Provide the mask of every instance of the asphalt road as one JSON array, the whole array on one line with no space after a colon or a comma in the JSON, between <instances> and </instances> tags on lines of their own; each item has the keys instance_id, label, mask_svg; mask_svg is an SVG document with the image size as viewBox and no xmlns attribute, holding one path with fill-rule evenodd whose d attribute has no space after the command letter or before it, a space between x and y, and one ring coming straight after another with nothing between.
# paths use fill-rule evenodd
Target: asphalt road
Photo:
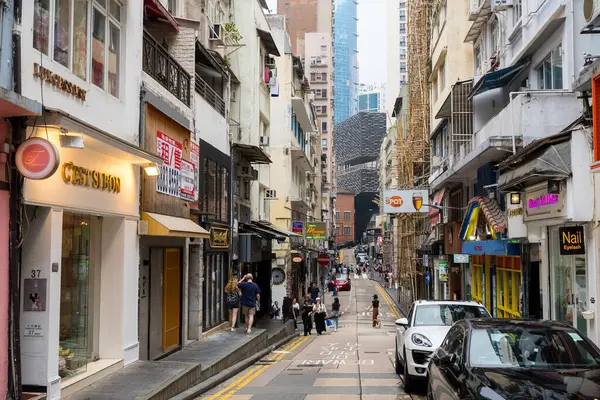
<instances>
[{"instance_id":1,"label":"asphalt road","mask_svg":"<svg viewBox=\"0 0 600 400\"><path fill-rule=\"evenodd\" d=\"M424 399L424 395L406 395L403 389L402 381L394 372L394 337L396 328L394 322L400 312L377 283L361 277L352 281L352 291L340 293L341 308L344 312L340 319L340 327L338 332L329 331L319 337L313 329L311 336L299 336L231 379L200 397L204 399L261 400L279 399L290 400L332 400L337 399L344 400L367 399L371 400ZM371 312L367 310L371 303L373 294L378 294L380 301L380 312L381 328L373 328ZM330 311L332 301L331 293L325 293L325 303Z\"/></svg>"}]
</instances>

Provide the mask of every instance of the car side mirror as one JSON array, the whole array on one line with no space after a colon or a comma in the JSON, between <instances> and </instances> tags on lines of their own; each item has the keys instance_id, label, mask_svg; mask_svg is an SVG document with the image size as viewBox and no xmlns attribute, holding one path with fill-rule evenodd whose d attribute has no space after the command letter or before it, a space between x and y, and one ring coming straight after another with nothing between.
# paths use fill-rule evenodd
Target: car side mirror
<instances>
[{"instance_id":1,"label":"car side mirror","mask_svg":"<svg viewBox=\"0 0 600 400\"><path fill-rule=\"evenodd\" d=\"M454 364L456 360L456 355L453 353L444 353L446 352L439 354L438 357L440 361L440 363L446 366L448 366Z\"/></svg>"},{"instance_id":2,"label":"car side mirror","mask_svg":"<svg viewBox=\"0 0 600 400\"><path fill-rule=\"evenodd\" d=\"M408 322L407 318L400 318L395 321L395 325L401 327L407 328L408 326Z\"/></svg>"}]
</instances>

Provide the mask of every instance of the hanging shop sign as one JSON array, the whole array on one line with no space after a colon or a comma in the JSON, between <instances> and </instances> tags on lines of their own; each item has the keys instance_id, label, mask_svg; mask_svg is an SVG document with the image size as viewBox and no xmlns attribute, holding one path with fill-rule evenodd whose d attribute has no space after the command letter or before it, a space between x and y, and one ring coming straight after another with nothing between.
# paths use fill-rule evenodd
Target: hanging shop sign
<instances>
[{"instance_id":1,"label":"hanging shop sign","mask_svg":"<svg viewBox=\"0 0 600 400\"><path fill-rule=\"evenodd\" d=\"M329 255L324 253L320 253L317 259L318 264L321 266L325 266L329 265L330 259Z\"/></svg>"},{"instance_id":2,"label":"hanging shop sign","mask_svg":"<svg viewBox=\"0 0 600 400\"><path fill-rule=\"evenodd\" d=\"M468 264L469 262L469 255L467 254L455 254L454 253L453 258L454 263L458 263L459 264L464 263Z\"/></svg>"},{"instance_id":3,"label":"hanging shop sign","mask_svg":"<svg viewBox=\"0 0 600 400\"><path fill-rule=\"evenodd\" d=\"M559 233L560 255L581 255L585 254L584 231L583 226L571 226L567 227L559 227Z\"/></svg>"},{"instance_id":4,"label":"hanging shop sign","mask_svg":"<svg viewBox=\"0 0 600 400\"><path fill-rule=\"evenodd\" d=\"M180 181L182 158L183 151L181 143L171 138L163 132L157 131L157 153L164 161L160 168L160 174L156 181L156 191L174 197L180 197L181 189L181 185Z\"/></svg>"},{"instance_id":5,"label":"hanging shop sign","mask_svg":"<svg viewBox=\"0 0 600 400\"><path fill-rule=\"evenodd\" d=\"M462 242L462 254L477 255L488 255L511 256L515 256L520 255L520 245L517 243L511 243L505 240L488 240L486 241L466 241Z\"/></svg>"},{"instance_id":6,"label":"hanging shop sign","mask_svg":"<svg viewBox=\"0 0 600 400\"><path fill-rule=\"evenodd\" d=\"M210 232L209 240L209 244L211 248L229 248L229 229L227 228L211 227Z\"/></svg>"},{"instance_id":7,"label":"hanging shop sign","mask_svg":"<svg viewBox=\"0 0 600 400\"><path fill-rule=\"evenodd\" d=\"M307 223L306 226L306 238L309 239L325 239L326 237L326 223L324 222L315 222L313 223Z\"/></svg>"},{"instance_id":8,"label":"hanging shop sign","mask_svg":"<svg viewBox=\"0 0 600 400\"><path fill-rule=\"evenodd\" d=\"M439 265L439 281L443 283L446 282L448 282L448 263L446 262L440 262Z\"/></svg>"},{"instance_id":9,"label":"hanging shop sign","mask_svg":"<svg viewBox=\"0 0 600 400\"><path fill-rule=\"evenodd\" d=\"M73 162L63 163L61 174L63 181L68 184L89 187L118 194L121 190L121 183L120 178L110 174L75 165Z\"/></svg>"},{"instance_id":10,"label":"hanging shop sign","mask_svg":"<svg viewBox=\"0 0 600 400\"><path fill-rule=\"evenodd\" d=\"M304 222L302 221L293 221L292 224L292 232L297 234L302 235L304 231Z\"/></svg>"},{"instance_id":11,"label":"hanging shop sign","mask_svg":"<svg viewBox=\"0 0 600 400\"><path fill-rule=\"evenodd\" d=\"M43 67L36 63L34 63L34 67L33 76L38 78L52 85L58 89L66 93L70 94L79 99L85 102L86 98L87 91L75 84L65 79L59 75Z\"/></svg>"},{"instance_id":12,"label":"hanging shop sign","mask_svg":"<svg viewBox=\"0 0 600 400\"><path fill-rule=\"evenodd\" d=\"M368 229L367 230L367 237L379 237L382 235L382 231L381 228L370 228Z\"/></svg>"},{"instance_id":13,"label":"hanging shop sign","mask_svg":"<svg viewBox=\"0 0 600 400\"><path fill-rule=\"evenodd\" d=\"M37 180L45 179L53 175L56 171L60 163L60 155L56 146L48 140L34 137L23 142L18 148L15 155L15 161L17 168L22 175L28 179Z\"/></svg>"},{"instance_id":14,"label":"hanging shop sign","mask_svg":"<svg viewBox=\"0 0 600 400\"><path fill-rule=\"evenodd\" d=\"M196 188L195 172L195 168L193 164L187 161L182 159L181 161L180 182L180 196L178 196L184 200L193 201L196 199L196 193L195 186Z\"/></svg>"},{"instance_id":15,"label":"hanging shop sign","mask_svg":"<svg viewBox=\"0 0 600 400\"><path fill-rule=\"evenodd\" d=\"M388 214L407 213L429 213L429 199L427 190L387 190L383 192L384 198L383 211Z\"/></svg>"},{"instance_id":16,"label":"hanging shop sign","mask_svg":"<svg viewBox=\"0 0 600 400\"><path fill-rule=\"evenodd\" d=\"M195 188L199 188L200 184L199 185L200 163L200 148L198 144L192 141L190 143L190 160L194 167L195 183ZM199 197L199 191L195 189L194 196L194 201L197 201Z\"/></svg>"},{"instance_id":17,"label":"hanging shop sign","mask_svg":"<svg viewBox=\"0 0 600 400\"><path fill-rule=\"evenodd\" d=\"M303 259L301 256L297 255L292 257L292 262L296 263L300 263L304 260Z\"/></svg>"}]
</instances>

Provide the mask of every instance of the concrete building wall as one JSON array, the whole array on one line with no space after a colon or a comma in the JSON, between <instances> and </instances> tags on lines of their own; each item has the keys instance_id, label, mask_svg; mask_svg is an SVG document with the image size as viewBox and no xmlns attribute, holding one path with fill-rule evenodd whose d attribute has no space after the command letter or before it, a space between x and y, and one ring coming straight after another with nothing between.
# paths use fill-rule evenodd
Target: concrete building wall
<instances>
[{"instance_id":1,"label":"concrete building wall","mask_svg":"<svg viewBox=\"0 0 600 400\"><path fill-rule=\"evenodd\" d=\"M336 245L346 241L350 241L354 240L354 216L355 212L354 195L353 193L347 193L343 192L341 193L337 193L336 207L337 209L335 218L336 222ZM347 235L348 230L343 228L349 228L349 233Z\"/></svg>"}]
</instances>

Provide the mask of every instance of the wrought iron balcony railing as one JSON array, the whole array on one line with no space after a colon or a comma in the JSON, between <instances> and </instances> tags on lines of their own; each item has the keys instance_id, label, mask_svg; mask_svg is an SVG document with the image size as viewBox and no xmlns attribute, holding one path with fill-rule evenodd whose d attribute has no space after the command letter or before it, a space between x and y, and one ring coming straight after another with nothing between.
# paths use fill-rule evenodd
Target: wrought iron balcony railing
<instances>
[{"instance_id":1,"label":"wrought iron balcony railing","mask_svg":"<svg viewBox=\"0 0 600 400\"><path fill-rule=\"evenodd\" d=\"M148 32L144 31L143 40L143 70L186 105L190 107L190 85L191 77L177 61L173 57L169 55L166 49L151 36Z\"/></svg>"},{"instance_id":2,"label":"wrought iron balcony railing","mask_svg":"<svg viewBox=\"0 0 600 400\"><path fill-rule=\"evenodd\" d=\"M195 79L195 89L198 94L203 98L220 114L225 118L225 102L200 76L196 74Z\"/></svg>"}]
</instances>

